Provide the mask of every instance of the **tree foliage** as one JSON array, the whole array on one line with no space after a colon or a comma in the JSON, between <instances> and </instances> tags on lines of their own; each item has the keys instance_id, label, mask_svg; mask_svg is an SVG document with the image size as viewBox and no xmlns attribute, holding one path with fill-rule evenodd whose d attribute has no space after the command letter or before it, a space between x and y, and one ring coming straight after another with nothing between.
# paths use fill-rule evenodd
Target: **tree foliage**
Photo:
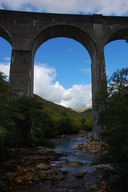
<instances>
[{"instance_id":1,"label":"tree foliage","mask_svg":"<svg viewBox=\"0 0 128 192\"><path fill-rule=\"evenodd\" d=\"M108 145L107 150L107 158L111 161L117 164L118 169L120 172L120 174L127 175L128 178L128 163L127 165L128 159L128 68L124 69L124 68L121 70L117 70L108 81L108 86L107 90L105 87L105 83L101 84L101 89L97 97L96 102L96 108L99 112L99 122L102 126L102 138L106 141Z\"/></svg>"}]
</instances>

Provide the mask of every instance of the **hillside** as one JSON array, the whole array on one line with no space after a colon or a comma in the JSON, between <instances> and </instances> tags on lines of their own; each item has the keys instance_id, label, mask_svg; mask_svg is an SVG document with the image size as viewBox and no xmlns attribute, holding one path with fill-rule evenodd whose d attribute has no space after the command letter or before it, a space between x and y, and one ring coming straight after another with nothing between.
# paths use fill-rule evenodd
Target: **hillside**
<instances>
[{"instance_id":1,"label":"hillside","mask_svg":"<svg viewBox=\"0 0 128 192\"><path fill-rule=\"evenodd\" d=\"M49 114L54 115L55 118L60 118L61 114L63 116L67 115L71 117L78 117L78 118L82 116L77 112L72 110L72 109L64 107L60 105L58 105L49 101L46 100L36 95L34 96L37 97L43 105L43 110L48 112Z\"/></svg>"},{"instance_id":2,"label":"hillside","mask_svg":"<svg viewBox=\"0 0 128 192\"><path fill-rule=\"evenodd\" d=\"M81 113L78 112L69 108L64 107L60 105L55 104L40 97L36 95L34 96L42 103L43 107L43 109L42 110L50 115L51 118L55 121L57 121L63 118L64 117L68 117L74 121L75 122L79 124L79 121L80 123L82 119L85 119L87 126L91 126L92 122L92 115L91 111L86 112L86 110Z\"/></svg>"}]
</instances>

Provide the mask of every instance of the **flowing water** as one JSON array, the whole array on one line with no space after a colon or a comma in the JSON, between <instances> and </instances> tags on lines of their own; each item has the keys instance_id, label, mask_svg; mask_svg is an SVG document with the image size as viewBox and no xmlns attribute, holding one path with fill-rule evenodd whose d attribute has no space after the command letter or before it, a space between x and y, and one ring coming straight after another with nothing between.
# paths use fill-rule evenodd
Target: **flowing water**
<instances>
[{"instance_id":1,"label":"flowing water","mask_svg":"<svg viewBox=\"0 0 128 192\"><path fill-rule=\"evenodd\" d=\"M85 150L80 150L76 148L80 144L86 143L87 140L91 138L91 133L87 134L89 135L79 135L65 136L62 138L58 138L54 140L55 145L54 152L59 153L61 157L56 161L51 161L51 165L53 170L55 170L57 174L57 179L53 181L52 180L52 174L51 176L51 180L47 181L45 181L35 186L34 191L43 192L45 191L50 192L95 192L99 191L106 192L111 192L114 190L109 190L109 186L111 174L110 171L111 171L111 167L110 165L98 164L98 159L97 155L91 154L89 153ZM53 172L54 175L54 171Z\"/></svg>"},{"instance_id":2,"label":"flowing water","mask_svg":"<svg viewBox=\"0 0 128 192\"><path fill-rule=\"evenodd\" d=\"M88 136L86 135L84 136L82 135L68 136L62 139L57 139L56 142L56 146L54 150L56 153L60 153L64 155L60 158L60 160L52 164L54 166L60 165L61 168L60 168L63 172L66 171L75 176L76 175L78 175L78 173L85 172L90 172L94 170L91 165L91 168L90 165L95 164L93 163L97 161L97 156L93 154L91 154L84 150L81 150L77 149L77 146L80 144L86 143L87 140L91 138L91 134L90 132Z\"/></svg>"}]
</instances>

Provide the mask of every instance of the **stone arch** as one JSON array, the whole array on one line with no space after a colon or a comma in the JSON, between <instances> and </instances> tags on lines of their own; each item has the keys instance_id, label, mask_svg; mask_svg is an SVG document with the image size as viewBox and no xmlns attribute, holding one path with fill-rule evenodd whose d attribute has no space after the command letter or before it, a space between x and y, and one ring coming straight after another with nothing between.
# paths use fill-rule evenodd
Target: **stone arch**
<instances>
[{"instance_id":1,"label":"stone arch","mask_svg":"<svg viewBox=\"0 0 128 192\"><path fill-rule=\"evenodd\" d=\"M37 50L40 46L42 44L46 41L53 38L60 37L65 37L70 38L75 40L81 44L86 48L89 53L91 60L91 65L92 71L91 69L92 83L92 95L94 95L93 92L94 92L93 87L94 82L93 73L95 67L92 66L94 66L97 59L97 48L94 41L90 35L86 32L82 30L81 29L71 25L64 25L60 24L62 25L56 25L48 27L43 30L39 30L41 31L33 38L32 50L32 54L33 66L34 64L34 57ZM92 97L92 104L93 103L94 97ZM33 85L33 82L32 83Z\"/></svg>"},{"instance_id":2,"label":"stone arch","mask_svg":"<svg viewBox=\"0 0 128 192\"><path fill-rule=\"evenodd\" d=\"M105 45L111 42L112 41L121 39L120 40L122 39L127 40L128 40L128 28L125 27L125 28L120 29L116 30L108 36L106 40Z\"/></svg>"},{"instance_id":3,"label":"stone arch","mask_svg":"<svg viewBox=\"0 0 128 192\"><path fill-rule=\"evenodd\" d=\"M0 25L0 36L9 42L13 48L13 43L12 38L10 34L4 27Z\"/></svg>"},{"instance_id":4,"label":"stone arch","mask_svg":"<svg viewBox=\"0 0 128 192\"><path fill-rule=\"evenodd\" d=\"M97 53L97 49L94 41L90 35L86 32L82 30L81 29L71 25L65 25L59 24L61 25L56 25L48 27L43 30L40 30L40 32L34 36L32 46L32 62L34 66L34 57L37 50L40 46L42 44L46 41L53 38L60 37L65 37L70 38L75 40L81 44L86 48L89 53L91 60L91 65L94 65L96 60ZM92 69L91 71L91 77L92 75ZM91 99L93 100L93 98ZM93 101L91 102L93 103ZM33 82L32 83L33 85ZM93 90L92 91L93 93Z\"/></svg>"},{"instance_id":5,"label":"stone arch","mask_svg":"<svg viewBox=\"0 0 128 192\"><path fill-rule=\"evenodd\" d=\"M40 45L44 43L46 41L53 38L60 37L64 37L71 38L77 41L83 45L88 51L90 55L91 58L91 60L94 55L96 49L95 48L95 44L92 38L85 32L80 29L73 26L65 25L54 25L56 26L52 26L40 31L34 38L32 48L33 56L33 58L35 54Z\"/></svg>"},{"instance_id":6,"label":"stone arch","mask_svg":"<svg viewBox=\"0 0 128 192\"><path fill-rule=\"evenodd\" d=\"M98 127L97 129L95 128L97 123L95 119L97 118L97 114L93 113L95 112L94 109L95 97L97 90L99 80L97 76L98 76L99 73L99 78L102 78L103 75L104 67L103 70L98 69L100 70L100 74L97 68L98 62L99 62L97 58L98 58L98 54L99 54L97 50L97 46L95 43L95 42L91 36L86 32L78 28L71 25L54 25L56 26L51 26L45 29L46 30L41 30L33 39L32 49L32 53L33 67L34 65L34 57L37 50L41 44L50 39L58 37L64 37L71 38L77 41L83 45L87 50L89 53L91 60L91 69L92 87L92 105L93 115L92 113L93 119L93 126L94 138L99 138L99 133L97 133ZM33 79L31 80L33 81ZM33 82L31 83L33 84Z\"/></svg>"}]
</instances>

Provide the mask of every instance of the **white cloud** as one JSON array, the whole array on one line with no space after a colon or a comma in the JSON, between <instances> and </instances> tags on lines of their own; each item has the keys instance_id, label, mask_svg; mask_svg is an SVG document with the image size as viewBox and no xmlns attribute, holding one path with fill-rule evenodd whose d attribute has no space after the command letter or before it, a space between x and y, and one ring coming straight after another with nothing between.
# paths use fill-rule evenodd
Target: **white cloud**
<instances>
[{"instance_id":1,"label":"white cloud","mask_svg":"<svg viewBox=\"0 0 128 192\"><path fill-rule=\"evenodd\" d=\"M73 84L72 88L69 89L64 91L62 102L61 100L61 105L63 105L67 107L77 108L78 107L87 107L92 105L91 92L91 85L86 84L82 84L76 85L78 84L74 85Z\"/></svg>"},{"instance_id":2,"label":"white cloud","mask_svg":"<svg viewBox=\"0 0 128 192\"><path fill-rule=\"evenodd\" d=\"M56 75L57 75L55 69L53 68L51 68L45 64L46 65L35 65L35 79L34 77L35 84L34 82L35 86L34 92L39 95L45 99L64 106L73 108L80 107L87 107L92 105L91 96L91 85L82 84L76 85L74 85L70 88L66 90L58 81L55 81Z\"/></svg>"},{"instance_id":3,"label":"white cloud","mask_svg":"<svg viewBox=\"0 0 128 192\"><path fill-rule=\"evenodd\" d=\"M0 63L0 71L4 73L4 75L8 76L7 77L8 80L9 76L10 64L8 63Z\"/></svg>"},{"instance_id":4,"label":"white cloud","mask_svg":"<svg viewBox=\"0 0 128 192\"><path fill-rule=\"evenodd\" d=\"M34 67L34 93L40 96L45 99L64 106L67 107L73 108L80 107L87 107L92 105L91 98L91 85L83 84L76 84L72 86L72 87L68 89L64 89L63 85L62 85L57 81L56 80L56 76L57 76L55 68L52 68L50 67L46 64L36 64ZM0 63L0 71L4 72L4 74L9 75L9 63L7 64Z\"/></svg>"},{"instance_id":5,"label":"white cloud","mask_svg":"<svg viewBox=\"0 0 128 192\"><path fill-rule=\"evenodd\" d=\"M124 15L128 14L128 1L126 0L117 0L119 1L113 0L101 0L103 1L95 0L89 0L91 1L85 0L70 0L66 1L62 0L35 0L11 0L0 0L0 8L7 9L19 10L34 11L43 11L47 12L70 13L79 13L81 12L85 14L91 13L95 13L107 15L112 15L110 14L117 15Z\"/></svg>"}]
</instances>

